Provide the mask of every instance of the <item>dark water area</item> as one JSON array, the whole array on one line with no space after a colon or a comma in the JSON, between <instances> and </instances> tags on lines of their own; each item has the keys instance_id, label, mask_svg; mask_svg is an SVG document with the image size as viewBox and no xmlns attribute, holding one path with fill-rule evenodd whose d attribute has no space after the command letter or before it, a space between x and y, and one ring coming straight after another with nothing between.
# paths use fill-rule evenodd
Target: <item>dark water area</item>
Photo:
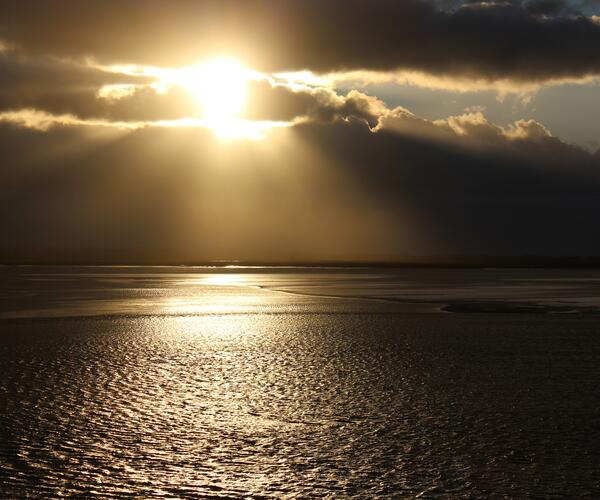
<instances>
[{"instance_id":1,"label":"dark water area","mask_svg":"<svg viewBox=\"0 0 600 500\"><path fill-rule=\"evenodd\" d=\"M340 497L472 498L477 497L600 498L600 317L594 313L600 276L585 271L437 270L314 270L149 268L28 268L3 268L0 313L0 498L56 498L73 496L194 498L203 497ZM517 304L511 314L501 311L503 304Z\"/></svg>"}]
</instances>

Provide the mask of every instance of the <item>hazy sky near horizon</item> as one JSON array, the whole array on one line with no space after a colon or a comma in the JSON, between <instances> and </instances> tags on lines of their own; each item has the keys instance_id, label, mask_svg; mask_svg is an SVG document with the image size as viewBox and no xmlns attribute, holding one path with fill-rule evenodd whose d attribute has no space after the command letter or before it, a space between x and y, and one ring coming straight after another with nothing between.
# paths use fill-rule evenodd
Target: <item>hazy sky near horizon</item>
<instances>
[{"instance_id":1,"label":"hazy sky near horizon","mask_svg":"<svg viewBox=\"0 0 600 500\"><path fill-rule=\"evenodd\" d=\"M516 0L479 2L470 0L87 0L0 0L0 261L103 261L184 262L224 259L275 261L342 260L391 260L413 255L482 254L600 255L600 230L596 221L600 203L600 0Z\"/></svg>"}]
</instances>

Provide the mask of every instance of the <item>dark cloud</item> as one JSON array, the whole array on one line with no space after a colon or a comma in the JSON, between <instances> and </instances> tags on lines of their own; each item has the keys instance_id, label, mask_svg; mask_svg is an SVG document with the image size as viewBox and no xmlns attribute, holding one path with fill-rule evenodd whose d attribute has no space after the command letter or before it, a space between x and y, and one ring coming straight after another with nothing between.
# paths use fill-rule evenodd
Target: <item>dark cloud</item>
<instances>
[{"instance_id":1,"label":"dark cloud","mask_svg":"<svg viewBox=\"0 0 600 500\"><path fill-rule=\"evenodd\" d=\"M442 10L451 11L455 11L461 8L486 5L509 5L513 7L521 8L530 14L536 15L553 16L566 16L587 15L595 13L600 7L600 0L485 0L429 0L435 5Z\"/></svg>"},{"instance_id":2,"label":"dark cloud","mask_svg":"<svg viewBox=\"0 0 600 500\"><path fill-rule=\"evenodd\" d=\"M349 259L387 260L411 254L600 254L600 232L595 221L600 207L600 157L559 141L534 121L523 121L506 128L497 127L476 113L437 122L425 121L399 108L387 116L375 133L362 121L312 122L272 133L266 142L238 141L223 146L210 132L197 129L170 129L148 128L129 133L59 126L43 133L0 124L0 151L4 165L0 180L0 224L2 260L37 260L197 261L226 258L274 260Z\"/></svg>"},{"instance_id":3,"label":"dark cloud","mask_svg":"<svg viewBox=\"0 0 600 500\"><path fill-rule=\"evenodd\" d=\"M17 51L0 51L0 111L27 109L35 109L55 114L72 114L83 119L101 119L117 121L126 121L175 119L188 116L198 107L189 94L180 89L173 88L163 94L157 92L149 85L156 80L148 77L108 72L87 65L67 60L62 60L46 56L36 57L25 56ZM100 98L98 94L103 87L114 86L130 86L131 94L119 99Z\"/></svg>"},{"instance_id":4,"label":"dark cloud","mask_svg":"<svg viewBox=\"0 0 600 500\"><path fill-rule=\"evenodd\" d=\"M3 209L0 215L0 260L61 259L76 261L111 260L144 262L236 258L284 260L357 256L370 250L361 239L368 234L369 245L390 241L380 224L386 220L375 206L338 173L324 171L319 159L296 144L276 146L244 141L223 145L210 132L200 129L166 129L148 128L125 134L68 127L56 127L44 133L0 125L0 151L8 167L1 172L0 199ZM340 224L348 216L352 217L352 224Z\"/></svg>"},{"instance_id":5,"label":"dark cloud","mask_svg":"<svg viewBox=\"0 0 600 500\"><path fill-rule=\"evenodd\" d=\"M528 254L549 255L572 254L598 254L600 250L600 232L594 223L595 213L600 207L600 157L563 143L555 138L541 135L535 124L525 125L531 135L522 134L520 139L510 139L489 129L494 126L483 123L458 140L448 141L426 134L386 129L370 135L359 124L330 126L307 125L296 130L306 143L345 168L372 196L385 203L389 210L408 213L417 222L420 231L416 251L422 254ZM402 233L402 226L389 229Z\"/></svg>"},{"instance_id":6,"label":"dark cloud","mask_svg":"<svg viewBox=\"0 0 600 500\"><path fill-rule=\"evenodd\" d=\"M210 1L106 0L26 0L18 2L2 0L0 4L0 38L31 51L67 56L93 56L108 62L113 61L170 65L191 63L204 56L230 52L237 54L253 66L275 70L311 69L317 71L371 69L382 70L410 69L438 75L523 81L540 81L553 78L576 77L599 73L600 25L572 12L589 10L590 2L569 3L556 0L530 0L526 2L463 2L460 8L444 11L431 2L412 0L278 0Z\"/></svg>"},{"instance_id":7,"label":"dark cloud","mask_svg":"<svg viewBox=\"0 0 600 500\"><path fill-rule=\"evenodd\" d=\"M310 121L327 122L352 118L366 122L372 127L376 126L380 114L386 110L384 103L376 98L357 91L351 91L345 96L341 96L332 90L320 87L314 88L303 86L296 88L292 86L280 84L273 84L266 81L258 81L250 83L248 102L243 117L253 120L290 121L302 118Z\"/></svg>"},{"instance_id":8,"label":"dark cloud","mask_svg":"<svg viewBox=\"0 0 600 500\"><path fill-rule=\"evenodd\" d=\"M403 108L388 109L381 100L352 89L341 96L329 88L294 85L269 78L250 82L244 119L295 122L294 127L270 131L265 142L239 140L224 144L207 129L159 127L148 122L197 116L201 110L191 94L178 86L157 87L153 78L109 72L84 60L88 55L104 63L190 64L204 57L231 52L250 66L271 70L419 70L435 75L532 81L600 73L600 26L579 14L589 14L597 2L556 0L431 2L413 0L195 1L44 0L0 2L0 98L0 205L0 261L33 260L163 262L201 261L213 259L275 260L388 260L412 254L600 254L600 236L595 219L600 207L600 151L593 154L560 141L535 120L519 120L505 127L492 124L478 111L439 120L424 119ZM125 121L146 126L132 131L110 125Z\"/></svg>"},{"instance_id":9,"label":"dark cloud","mask_svg":"<svg viewBox=\"0 0 600 500\"><path fill-rule=\"evenodd\" d=\"M530 0L524 4L525 9L530 13L536 15L548 15L552 16L573 14L577 13L577 10L565 0Z\"/></svg>"},{"instance_id":10,"label":"dark cloud","mask_svg":"<svg viewBox=\"0 0 600 500\"><path fill-rule=\"evenodd\" d=\"M109 72L90 66L43 56L39 57L27 57L13 51L0 52L0 111L35 110L56 115L71 115L82 120L104 120L110 122L143 122L198 117L202 111L200 102L187 90L180 86L160 84L156 78ZM300 118L324 122L351 117L362 119L375 126L384 103L356 91L349 92L347 96L339 96L331 89L320 87L292 86L263 79L249 82L246 108L242 117L251 120L290 121Z\"/></svg>"},{"instance_id":11,"label":"dark cloud","mask_svg":"<svg viewBox=\"0 0 600 500\"><path fill-rule=\"evenodd\" d=\"M289 88L283 85L273 85L267 81L257 81L250 84L244 117L248 119L257 120L290 121L296 118L313 114L319 111L323 105L318 96L307 90L294 92Z\"/></svg>"}]
</instances>

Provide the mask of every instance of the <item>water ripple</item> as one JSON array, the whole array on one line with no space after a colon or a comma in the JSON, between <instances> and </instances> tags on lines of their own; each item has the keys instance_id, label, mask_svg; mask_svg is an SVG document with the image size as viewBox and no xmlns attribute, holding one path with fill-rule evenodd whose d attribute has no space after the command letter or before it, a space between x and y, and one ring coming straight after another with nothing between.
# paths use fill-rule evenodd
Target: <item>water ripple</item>
<instances>
[{"instance_id":1,"label":"water ripple","mask_svg":"<svg viewBox=\"0 0 600 500\"><path fill-rule=\"evenodd\" d=\"M258 497L385 496L472 498L493 495L510 497L593 496L600 492L597 388L600 350L597 326L592 319L574 318L522 320L491 315L485 318L425 315L356 315L246 315L60 319L49 321L6 321L0 324L1 342L0 393L0 485L4 496L16 498L25 495L56 498L76 495L115 498L132 496L178 498L254 496Z\"/></svg>"}]
</instances>

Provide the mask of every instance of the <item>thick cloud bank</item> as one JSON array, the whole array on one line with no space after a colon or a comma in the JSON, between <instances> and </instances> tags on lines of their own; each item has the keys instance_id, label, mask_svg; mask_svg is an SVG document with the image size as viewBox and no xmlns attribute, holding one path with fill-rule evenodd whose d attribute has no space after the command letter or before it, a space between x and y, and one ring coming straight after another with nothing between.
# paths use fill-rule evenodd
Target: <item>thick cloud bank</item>
<instances>
[{"instance_id":1,"label":"thick cloud bank","mask_svg":"<svg viewBox=\"0 0 600 500\"><path fill-rule=\"evenodd\" d=\"M501 126L489 122L481 111L466 111L441 119L426 119L401 106L391 108L380 99L355 89L337 90L324 78L308 83L276 71L308 69L318 72L357 70L420 71L424 77L523 84L600 74L600 29L593 0L563 1L287 0L204 1L178 0L45 0L0 2L0 262L203 262L214 259L269 261L401 261L412 255L600 255L600 155L560 141L545 125L526 116ZM219 54L235 54L253 71L247 81L247 102L240 115L224 127L249 126L255 132L225 143L203 117L202 106L211 96L195 95L194 83L178 80L176 65L196 63Z\"/></svg>"},{"instance_id":2,"label":"thick cloud bank","mask_svg":"<svg viewBox=\"0 0 600 500\"><path fill-rule=\"evenodd\" d=\"M203 129L164 129L150 127L131 132L58 125L43 132L6 124L0 126L0 151L5 165L0 178L2 257L4 261L67 261L194 262L225 258L268 261L347 260L403 260L408 255L481 254L600 255L600 233L596 221L600 206L600 157L560 142L537 123L522 121L501 129L475 113L437 122L425 121L400 108L385 117L374 132L362 118L324 122L307 122L290 129L273 132L266 142L240 141L224 145Z\"/></svg>"},{"instance_id":3,"label":"thick cloud bank","mask_svg":"<svg viewBox=\"0 0 600 500\"><path fill-rule=\"evenodd\" d=\"M66 57L94 56L105 62L144 63L162 65L189 64L209 54L233 52L253 66L271 70L309 69L318 72L354 70L415 70L430 74L492 80L535 81L596 75L600 72L600 26L591 15L581 15L594 3L557 1L435 2L415 0L210 0L206 1L176 0L165 2L158 0L90 0L83 2L76 0L1 0L0 5L0 39L30 51Z\"/></svg>"}]
</instances>

